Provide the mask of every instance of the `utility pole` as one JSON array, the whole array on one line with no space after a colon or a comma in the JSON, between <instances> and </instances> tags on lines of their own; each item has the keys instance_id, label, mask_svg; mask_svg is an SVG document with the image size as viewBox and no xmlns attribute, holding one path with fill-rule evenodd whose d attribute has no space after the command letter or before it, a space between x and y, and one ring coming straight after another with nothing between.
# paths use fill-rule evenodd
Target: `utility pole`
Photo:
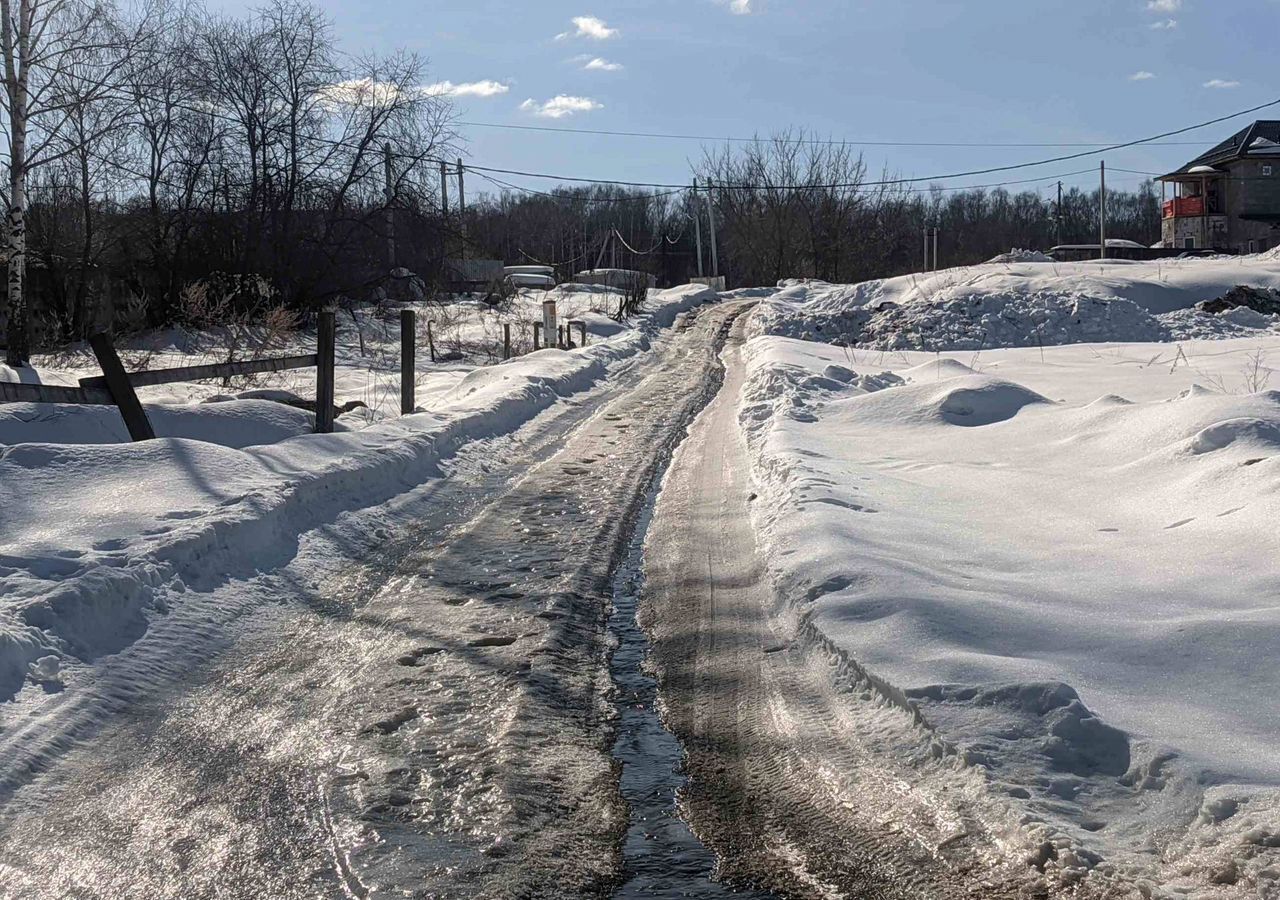
<instances>
[{"instance_id":1,"label":"utility pole","mask_svg":"<svg viewBox=\"0 0 1280 900\"><path fill-rule=\"evenodd\" d=\"M393 208L394 198L392 150L391 144L388 142L384 144L385 209L388 262L389 269L396 269L396 247L394 225L394 212Z\"/></svg>"},{"instance_id":2,"label":"utility pole","mask_svg":"<svg viewBox=\"0 0 1280 900\"><path fill-rule=\"evenodd\" d=\"M445 162L442 159L439 164L440 169L441 193L441 208L442 216L447 219L449 212L448 189L448 180L447 167Z\"/></svg>"},{"instance_id":3,"label":"utility pole","mask_svg":"<svg viewBox=\"0 0 1280 900\"><path fill-rule=\"evenodd\" d=\"M695 178L693 182L694 201L693 206L696 245L697 251L697 272L699 277L703 277L704 273L703 266L703 255L701 233L701 217L697 201L698 194L697 179Z\"/></svg>"},{"instance_id":4,"label":"utility pole","mask_svg":"<svg viewBox=\"0 0 1280 900\"><path fill-rule=\"evenodd\" d=\"M1057 184L1057 204L1055 208L1055 244L1060 246L1062 242L1061 232L1062 224L1062 194L1063 184L1060 180Z\"/></svg>"},{"instance_id":5,"label":"utility pole","mask_svg":"<svg viewBox=\"0 0 1280 900\"><path fill-rule=\"evenodd\" d=\"M926 225L923 230L924 252L924 258L922 271L926 273L930 271L930 237L931 227Z\"/></svg>"},{"instance_id":6,"label":"utility pole","mask_svg":"<svg viewBox=\"0 0 1280 900\"><path fill-rule=\"evenodd\" d=\"M466 230L465 207L464 176L463 160L459 158L457 162L459 230L461 238L461 258L466 259Z\"/></svg>"},{"instance_id":7,"label":"utility pole","mask_svg":"<svg viewBox=\"0 0 1280 900\"><path fill-rule=\"evenodd\" d=\"M718 256L715 215L712 193L712 186L708 182L707 191L707 205L709 221L709 228L710 246L712 266L712 277L719 277Z\"/></svg>"},{"instance_id":8,"label":"utility pole","mask_svg":"<svg viewBox=\"0 0 1280 900\"><path fill-rule=\"evenodd\" d=\"M1100 165L1100 260L1107 260L1107 210L1106 177L1105 160Z\"/></svg>"},{"instance_id":9,"label":"utility pole","mask_svg":"<svg viewBox=\"0 0 1280 900\"><path fill-rule=\"evenodd\" d=\"M937 271L939 266L938 245L938 238L940 229L935 225L932 230L933 262L933 270Z\"/></svg>"}]
</instances>

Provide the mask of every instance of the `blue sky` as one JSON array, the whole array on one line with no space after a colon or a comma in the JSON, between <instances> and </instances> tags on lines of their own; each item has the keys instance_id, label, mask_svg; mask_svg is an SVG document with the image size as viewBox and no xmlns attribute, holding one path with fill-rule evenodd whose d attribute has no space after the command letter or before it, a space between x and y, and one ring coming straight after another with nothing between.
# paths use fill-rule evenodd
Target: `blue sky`
<instances>
[{"instance_id":1,"label":"blue sky","mask_svg":"<svg viewBox=\"0 0 1280 900\"><path fill-rule=\"evenodd\" d=\"M455 2L320 0L348 53L406 47L429 59L432 79L462 85L494 81L489 94L456 97L464 122L743 136L794 126L839 139L918 142L1110 142L1161 132L1280 97L1275 73L1275 35L1280 32L1279 0L849 0L545 0L517 3L482 0ZM699 142L530 133L464 126L468 157L476 164L587 177L683 182L702 151ZM1019 162L1072 151L1041 148L866 147L868 165L917 176ZM1179 138L1196 146L1155 146L1107 154L1109 167L1166 172L1244 125L1243 119ZM1060 174L1097 165L1092 159L1006 176L969 179L976 183ZM1131 187L1140 177L1115 173L1117 187ZM1093 175L1068 178L1067 183L1094 183ZM228 0L228 12L252 4ZM541 188L546 182L512 179Z\"/></svg>"}]
</instances>

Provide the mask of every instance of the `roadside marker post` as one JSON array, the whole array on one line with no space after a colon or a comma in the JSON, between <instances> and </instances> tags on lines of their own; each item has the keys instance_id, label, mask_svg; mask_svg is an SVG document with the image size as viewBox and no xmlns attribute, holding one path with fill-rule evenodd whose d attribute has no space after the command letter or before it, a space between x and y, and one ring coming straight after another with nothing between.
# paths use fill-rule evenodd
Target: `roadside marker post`
<instances>
[{"instance_id":1,"label":"roadside marker post","mask_svg":"<svg viewBox=\"0 0 1280 900\"><path fill-rule=\"evenodd\" d=\"M533 322L533 349L535 352L541 349L541 344L540 340L543 323L539 322Z\"/></svg>"},{"instance_id":2,"label":"roadside marker post","mask_svg":"<svg viewBox=\"0 0 1280 900\"><path fill-rule=\"evenodd\" d=\"M511 337L510 324L506 322L503 326L504 360L509 360L511 357Z\"/></svg>"},{"instance_id":3,"label":"roadside marker post","mask_svg":"<svg viewBox=\"0 0 1280 900\"><path fill-rule=\"evenodd\" d=\"M401 311L400 321L401 335L401 407L402 415L412 414L416 407L415 387L416 349L416 312L410 308Z\"/></svg>"},{"instance_id":4,"label":"roadside marker post","mask_svg":"<svg viewBox=\"0 0 1280 900\"><path fill-rule=\"evenodd\" d=\"M318 314L317 327L317 379L316 402L316 432L323 434L332 433L334 424L336 319L334 309L324 309Z\"/></svg>"}]
</instances>

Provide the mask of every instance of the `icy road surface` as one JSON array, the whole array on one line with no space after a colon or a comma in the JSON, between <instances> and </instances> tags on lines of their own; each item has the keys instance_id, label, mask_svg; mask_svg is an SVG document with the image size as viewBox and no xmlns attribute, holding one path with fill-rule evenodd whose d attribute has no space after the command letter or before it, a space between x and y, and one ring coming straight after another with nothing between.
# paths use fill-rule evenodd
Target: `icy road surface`
<instances>
[{"instance_id":1,"label":"icy road surface","mask_svg":"<svg viewBox=\"0 0 1280 900\"><path fill-rule=\"evenodd\" d=\"M103 668L97 696L128 700L126 711L90 729L70 714L57 752L40 757L46 770L0 770L0 896L97 898L532 897L608 896L625 877L620 850L629 823L612 751L615 710L608 662L611 579L660 464L719 384L718 348L745 304L726 303L690 315L652 352L621 368L604 388L558 406L509 439L473 448L453 477L424 487L398 511L404 528L374 528L386 541L374 552L339 526L301 539L296 562L211 588L239 594L242 616L215 626L186 618L167 642L145 640ZM0 738L16 747L24 728L18 723ZM190 646L189 659L175 662L173 647Z\"/></svg>"},{"instance_id":2,"label":"icy road surface","mask_svg":"<svg viewBox=\"0 0 1280 900\"><path fill-rule=\"evenodd\" d=\"M810 628L790 643L772 629L780 614L751 528L749 505L758 499L753 491L745 439L736 422L745 369L740 354L746 317L736 322L725 352L725 383L677 451L658 498L645 549L645 583L639 616L650 637L667 724L685 746L688 781L681 804L693 829L720 859L720 874L731 881L768 888L781 896L813 898L1047 897L1049 888L1032 866L1036 853L1001 804L992 804L979 776L944 757L937 742L901 698L894 698Z\"/></svg>"}]
</instances>

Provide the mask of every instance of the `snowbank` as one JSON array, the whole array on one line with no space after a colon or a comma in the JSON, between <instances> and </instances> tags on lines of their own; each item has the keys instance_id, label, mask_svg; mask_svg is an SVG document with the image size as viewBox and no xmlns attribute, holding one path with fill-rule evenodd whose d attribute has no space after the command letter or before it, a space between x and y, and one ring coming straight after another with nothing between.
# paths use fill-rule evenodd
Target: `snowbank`
<instances>
[{"instance_id":1,"label":"snowbank","mask_svg":"<svg viewBox=\"0 0 1280 900\"><path fill-rule=\"evenodd\" d=\"M1280 335L1244 340L993 350L955 355L858 350L775 337L757 337L747 345L748 374L740 412L761 497L753 507L759 539L779 595L778 616L800 636L815 630L884 684L886 695L917 709L962 761L979 769L1075 877L1148 880L1147 896L1280 897L1280 614L1275 563L1280 542L1274 519L1280 488L1280 389Z\"/></svg>"},{"instance_id":2,"label":"snowbank","mask_svg":"<svg viewBox=\"0 0 1280 900\"><path fill-rule=\"evenodd\" d=\"M375 505L438 474L437 464L460 443L513 430L560 398L585 389L605 376L611 363L646 350L653 330L670 325L680 313L717 296L705 287L689 286L653 293L639 325L577 351L546 350L458 375L432 399L429 411L331 435L312 435L307 413L266 400L241 400L190 406L148 406L162 438L141 444L111 443L123 435L104 410L68 407L0 406L0 699L9 699L29 681L59 688L77 662L89 662L122 649L144 633L153 617L166 613L166 597L181 596L192 565L220 573L276 564L296 545L297 534L346 510Z\"/></svg>"},{"instance_id":3,"label":"snowbank","mask_svg":"<svg viewBox=\"0 0 1280 900\"><path fill-rule=\"evenodd\" d=\"M1044 346L1093 341L1159 341L1241 336L1280 329L1280 318L1192 313L1195 304L1221 297L1238 285L1272 289L1280 287L1280 259L1254 257L1172 260L1151 262L1114 261L1063 264L1034 262L997 263L850 285L834 285L821 282L787 282L764 306L756 321L759 333L889 349L973 349L1008 346Z\"/></svg>"}]
</instances>

